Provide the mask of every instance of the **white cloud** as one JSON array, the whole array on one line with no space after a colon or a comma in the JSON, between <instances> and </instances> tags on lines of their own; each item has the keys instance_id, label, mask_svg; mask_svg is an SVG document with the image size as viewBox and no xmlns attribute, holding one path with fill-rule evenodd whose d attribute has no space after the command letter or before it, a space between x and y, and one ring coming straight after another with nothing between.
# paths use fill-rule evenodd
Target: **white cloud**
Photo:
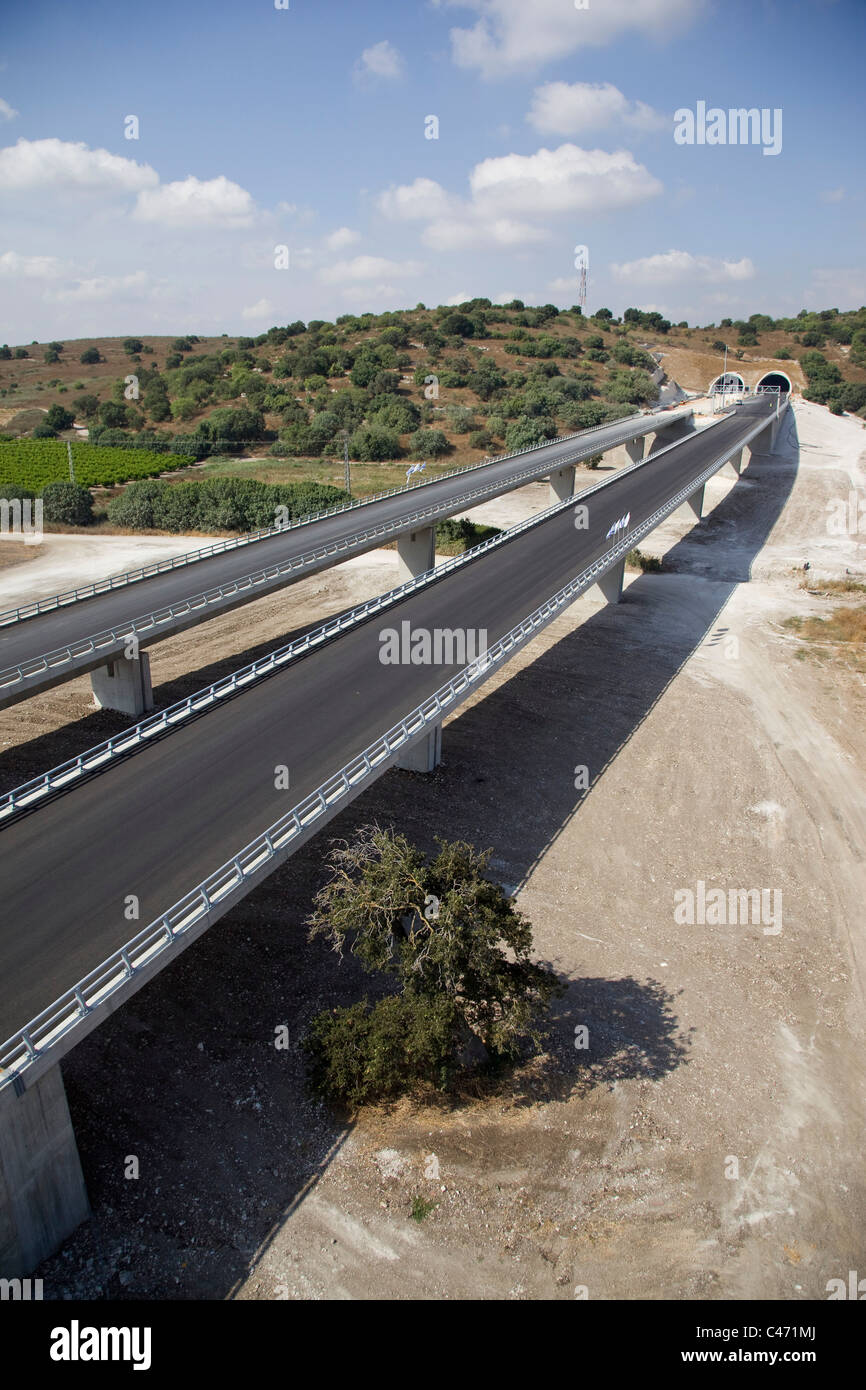
<instances>
[{"instance_id":1,"label":"white cloud","mask_svg":"<svg viewBox=\"0 0 866 1390\"><path fill-rule=\"evenodd\" d=\"M136 297L147 289L148 275L141 270L122 276L101 276L79 281L75 286L50 292L47 297L53 301L75 303L82 303L105 300L131 294Z\"/></svg>"},{"instance_id":2,"label":"white cloud","mask_svg":"<svg viewBox=\"0 0 866 1390\"><path fill-rule=\"evenodd\" d=\"M271 315L275 312L275 307L270 300L266 298L262 298L255 303L243 309L241 315L244 320L259 320Z\"/></svg>"},{"instance_id":3,"label":"white cloud","mask_svg":"<svg viewBox=\"0 0 866 1390\"><path fill-rule=\"evenodd\" d=\"M338 229L325 238L325 244L329 250L336 251L344 248L355 243L360 240L360 233L344 226Z\"/></svg>"},{"instance_id":4,"label":"white cloud","mask_svg":"<svg viewBox=\"0 0 866 1390\"><path fill-rule=\"evenodd\" d=\"M554 213L603 212L632 206L662 192L662 184L627 151L585 150L572 144L565 144L552 151L544 148L529 156L513 154L485 159L473 169L469 180L475 202L481 212L512 212L536 216Z\"/></svg>"},{"instance_id":5,"label":"white cloud","mask_svg":"<svg viewBox=\"0 0 866 1390\"><path fill-rule=\"evenodd\" d=\"M634 205L662 192L662 184L625 149L610 153L600 150L586 151L570 143L553 150L542 149L529 156L511 154L482 161L473 168L469 177L471 195L468 200L449 193L436 181L420 177L411 184L388 188L377 200L378 209L392 221L424 220L428 224L422 234L423 243L437 252L477 247L515 248L537 244L551 238L550 229L531 220L561 213L601 213Z\"/></svg>"},{"instance_id":6,"label":"white cloud","mask_svg":"<svg viewBox=\"0 0 866 1390\"><path fill-rule=\"evenodd\" d=\"M17 117L20 113L16 110L4 99L0 97L0 118L7 120L11 120Z\"/></svg>"},{"instance_id":7,"label":"white cloud","mask_svg":"<svg viewBox=\"0 0 866 1390\"><path fill-rule=\"evenodd\" d=\"M452 57L457 66L478 70L486 79L538 68L542 63L563 58L583 47L606 44L631 31L656 39L668 32L680 33L704 8L704 0L591 0L586 9L578 9L568 0L446 0L450 6L473 10L480 16L472 27L451 29Z\"/></svg>"},{"instance_id":8,"label":"white cloud","mask_svg":"<svg viewBox=\"0 0 866 1390\"><path fill-rule=\"evenodd\" d=\"M581 281L576 277L559 277L547 283L549 290L563 292L575 292L579 290Z\"/></svg>"},{"instance_id":9,"label":"white cloud","mask_svg":"<svg viewBox=\"0 0 866 1390\"><path fill-rule=\"evenodd\" d=\"M193 176L143 191L139 194L134 215L140 220L159 223L172 227L198 227L206 225L221 225L229 227L243 227L251 224L256 209L251 195L237 184L220 175L212 180L202 181Z\"/></svg>"},{"instance_id":10,"label":"white cloud","mask_svg":"<svg viewBox=\"0 0 866 1390\"><path fill-rule=\"evenodd\" d=\"M550 234L547 230L535 227L528 223L506 218L484 219L476 212L471 212L462 218L451 218L434 220L422 234L422 241L433 250L442 251L487 247L514 248L522 245L535 244L550 239Z\"/></svg>"},{"instance_id":11,"label":"white cloud","mask_svg":"<svg viewBox=\"0 0 866 1390\"><path fill-rule=\"evenodd\" d=\"M430 220L460 209L460 200L453 197L437 182L428 178L418 177L412 184L392 187L378 196L377 205L380 211L391 220Z\"/></svg>"},{"instance_id":12,"label":"white cloud","mask_svg":"<svg viewBox=\"0 0 866 1390\"><path fill-rule=\"evenodd\" d=\"M399 296L399 291L393 286L383 283L374 286L370 285L350 287L343 287L340 293L345 301L358 304L368 304L375 300L385 300L393 303Z\"/></svg>"},{"instance_id":13,"label":"white cloud","mask_svg":"<svg viewBox=\"0 0 866 1390\"><path fill-rule=\"evenodd\" d=\"M55 278L63 272L62 264L57 258L50 256L25 256L13 251L8 251L0 255L0 274L26 278L44 279Z\"/></svg>"},{"instance_id":14,"label":"white cloud","mask_svg":"<svg viewBox=\"0 0 866 1390\"><path fill-rule=\"evenodd\" d=\"M819 194L821 202L829 204L840 202L844 200L846 193L844 186L841 186L835 189L823 191Z\"/></svg>"},{"instance_id":15,"label":"white cloud","mask_svg":"<svg viewBox=\"0 0 866 1390\"><path fill-rule=\"evenodd\" d=\"M858 308L866 303L866 271L862 268L818 268L813 273L811 287L805 292L804 300L818 308L838 307L840 309Z\"/></svg>"},{"instance_id":16,"label":"white cloud","mask_svg":"<svg viewBox=\"0 0 866 1390\"><path fill-rule=\"evenodd\" d=\"M457 306L468 301L471 296L465 292L461 292L448 298L445 302L448 306Z\"/></svg>"},{"instance_id":17,"label":"white cloud","mask_svg":"<svg viewBox=\"0 0 866 1390\"><path fill-rule=\"evenodd\" d=\"M21 138L16 144L0 149L0 183L6 191L44 188L129 193L152 189L159 183L158 174L148 165L140 165L132 160L110 154L106 149L90 149L84 142L70 143L54 138L32 141Z\"/></svg>"},{"instance_id":18,"label":"white cloud","mask_svg":"<svg viewBox=\"0 0 866 1390\"><path fill-rule=\"evenodd\" d=\"M420 263L412 260L400 262L380 257L368 256L358 256L351 260L342 260L320 270L319 277L323 282L337 284L342 281L365 280L373 280L385 276L404 278L416 275L425 267Z\"/></svg>"},{"instance_id":19,"label":"white cloud","mask_svg":"<svg viewBox=\"0 0 866 1390\"><path fill-rule=\"evenodd\" d=\"M618 88L609 83L567 83L559 81L546 84L536 90L526 120L540 132L561 135L577 135L590 130L622 125L633 131L646 132L665 128L670 124L669 119L642 101L629 101Z\"/></svg>"},{"instance_id":20,"label":"white cloud","mask_svg":"<svg viewBox=\"0 0 866 1390\"><path fill-rule=\"evenodd\" d=\"M404 62L401 54L389 41L384 40L363 51L355 66L356 78L372 78L395 79L400 77L404 70Z\"/></svg>"},{"instance_id":21,"label":"white cloud","mask_svg":"<svg viewBox=\"0 0 866 1390\"><path fill-rule=\"evenodd\" d=\"M611 271L619 282L661 285L676 284L683 281L696 281L705 283L750 280L756 275L755 266L748 257L737 261L729 261L706 256L697 256L685 251L672 250L629 262L611 264Z\"/></svg>"}]
</instances>

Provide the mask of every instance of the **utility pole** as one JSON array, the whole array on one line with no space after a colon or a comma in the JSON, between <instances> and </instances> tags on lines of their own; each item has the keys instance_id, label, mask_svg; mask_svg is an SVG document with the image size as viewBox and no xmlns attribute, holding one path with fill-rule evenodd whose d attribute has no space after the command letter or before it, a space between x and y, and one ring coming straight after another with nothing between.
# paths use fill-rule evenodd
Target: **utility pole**
<instances>
[{"instance_id":1,"label":"utility pole","mask_svg":"<svg viewBox=\"0 0 866 1390\"><path fill-rule=\"evenodd\" d=\"M724 412L727 378L727 361L728 345L725 343L723 377L722 398L722 412Z\"/></svg>"},{"instance_id":2,"label":"utility pole","mask_svg":"<svg viewBox=\"0 0 866 1390\"><path fill-rule=\"evenodd\" d=\"M67 439L68 466L69 466L70 481L74 484L76 482L74 470L73 455L72 456L71 442Z\"/></svg>"},{"instance_id":3,"label":"utility pole","mask_svg":"<svg viewBox=\"0 0 866 1390\"><path fill-rule=\"evenodd\" d=\"M344 430L344 485L347 493L351 493L350 467L348 441L348 432Z\"/></svg>"}]
</instances>

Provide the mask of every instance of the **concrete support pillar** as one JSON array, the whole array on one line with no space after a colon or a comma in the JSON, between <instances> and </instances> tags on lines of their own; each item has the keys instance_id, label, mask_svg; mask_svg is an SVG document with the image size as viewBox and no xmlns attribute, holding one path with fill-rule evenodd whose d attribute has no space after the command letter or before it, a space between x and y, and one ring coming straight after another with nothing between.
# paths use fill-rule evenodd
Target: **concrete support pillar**
<instances>
[{"instance_id":1,"label":"concrete support pillar","mask_svg":"<svg viewBox=\"0 0 866 1390\"><path fill-rule=\"evenodd\" d=\"M742 471L743 449L741 448L729 458L723 468L729 469L738 478Z\"/></svg>"},{"instance_id":2,"label":"concrete support pillar","mask_svg":"<svg viewBox=\"0 0 866 1390\"><path fill-rule=\"evenodd\" d=\"M598 582L598 586L606 602L610 604L620 603L622 597L625 565L625 557L603 575Z\"/></svg>"},{"instance_id":3,"label":"concrete support pillar","mask_svg":"<svg viewBox=\"0 0 866 1390\"><path fill-rule=\"evenodd\" d=\"M397 541L398 583L403 583L424 573L433 568L435 564L435 528L431 526L400 536Z\"/></svg>"},{"instance_id":4,"label":"concrete support pillar","mask_svg":"<svg viewBox=\"0 0 866 1390\"><path fill-rule=\"evenodd\" d=\"M625 450L631 464L642 461L644 456L645 436L640 437L626 442L625 446Z\"/></svg>"},{"instance_id":5,"label":"concrete support pillar","mask_svg":"<svg viewBox=\"0 0 866 1390\"><path fill-rule=\"evenodd\" d=\"M50 1256L89 1214L89 1205L59 1064L55 1065L31 1086L18 1095L12 1083L0 1090L0 1278L14 1278L29 1274L41 1261Z\"/></svg>"},{"instance_id":6,"label":"concrete support pillar","mask_svg":"<svg viewBox=\"0 0 866 1390\"><path fill-rule=\"evenodd\" d=\"M661 425L654 437L649 453L651 453L668 446L693 433L695 429L694 416L676 420L667 426Z\"/></svg>"},{"instance_id":7,"label":"concrete support pillar","mask_svg":"<svg viewBox=\"0 0 866 1390\"><path fill-rule=\"evenodd\" d=\"M563 468L551 473L549 480L549 505L553 505L572 496L574 492L575 468L572 464Z\"/></svg>"},{"instance_id":8,"label":"concrete support pillar","mask_svg":"<svg viewBox=\"0 0 866 1390\"><path fill-rule=\"evenodd\" d=\"M419 740L399 752L395 766L403 770L426 773L432 772L441 762L442 727L440 723L433 727Z\"/></svg>"},{"instance_id":9,"label":"concrete support pillar","mask_svg":"<svg viewBox=\"0 0 866 1390\"><path fill-rule=\"evenodd\" d=\"M703 515L703 509L705 493L705 486L703 483L696 491L692 493L678 509L676 514L684 514L690 521L694 519L701 520Z\"/></svg>"},{"instance_id":10,"label":"concrete support pillar","mask_svg":"<svg viewBox=\"0 0 866 1390\"><path fill-rule=\"evenodd\" d=\"M137 657L129 658L121 654L113 660L91 672L91 681L96 707L116 710L137 718L154 708L150 673L149 654L141 651Z\"/></svg>"}]
</instances>

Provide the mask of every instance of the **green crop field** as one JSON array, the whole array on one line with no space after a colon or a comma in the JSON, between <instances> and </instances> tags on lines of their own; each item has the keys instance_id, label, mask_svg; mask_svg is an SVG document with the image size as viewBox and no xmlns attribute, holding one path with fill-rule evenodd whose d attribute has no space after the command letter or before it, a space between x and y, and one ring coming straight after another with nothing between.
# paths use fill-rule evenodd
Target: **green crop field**
<instances>
[{"instance_id":1,"label":"green crop field","mask_svg":"<svg viewBox=\"0 0 866 1390\"><path fill-rule=\"evenodd\" d=\"M71 445L75 481L83 487L108 486L132 480L156 476L164 472L187 467L195 461L191 455L159 454L152 451L98 446L75 441ZM59 440L21 440L0 443L0 488L19 487L38 495L49 482L70 480L67 444Z\"/></svg>"}]
</instances>

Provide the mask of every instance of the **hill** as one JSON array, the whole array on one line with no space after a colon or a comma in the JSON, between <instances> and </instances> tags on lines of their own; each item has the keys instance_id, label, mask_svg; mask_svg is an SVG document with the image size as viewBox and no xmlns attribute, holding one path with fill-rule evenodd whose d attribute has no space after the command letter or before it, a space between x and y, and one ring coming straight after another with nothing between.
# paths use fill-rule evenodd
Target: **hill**
<instances>
[{"instance_id":1,"label":"hill","mask_svg":"<svg viewBox=\"0 0 866 1390\"><path fill-rule=\"evenodd\" d=\"M701 395L721 370L724 341L729 345L728 366L754 386L766 371L785 371L795 389L835 410L866 414L866 311L802 311L795 319L775 320L763 314L703 327L669 324L659 313L628 309L620 320L603 308L589 318L579 310L474 299L460 305L342 316L335 322L295 322L252 337L97 338L0 348L0 429L7 436L82 438L113 448L129 447L222 461L207 466L274 481L302 475L336 482L346 439L352 460L370 466L361 491L383 463L403 459L425 461L431 473L473 462L491 452L510 450L656 405L667 373L663 402L676 396L675 384Z\"/></svg>"}]
</instances>

